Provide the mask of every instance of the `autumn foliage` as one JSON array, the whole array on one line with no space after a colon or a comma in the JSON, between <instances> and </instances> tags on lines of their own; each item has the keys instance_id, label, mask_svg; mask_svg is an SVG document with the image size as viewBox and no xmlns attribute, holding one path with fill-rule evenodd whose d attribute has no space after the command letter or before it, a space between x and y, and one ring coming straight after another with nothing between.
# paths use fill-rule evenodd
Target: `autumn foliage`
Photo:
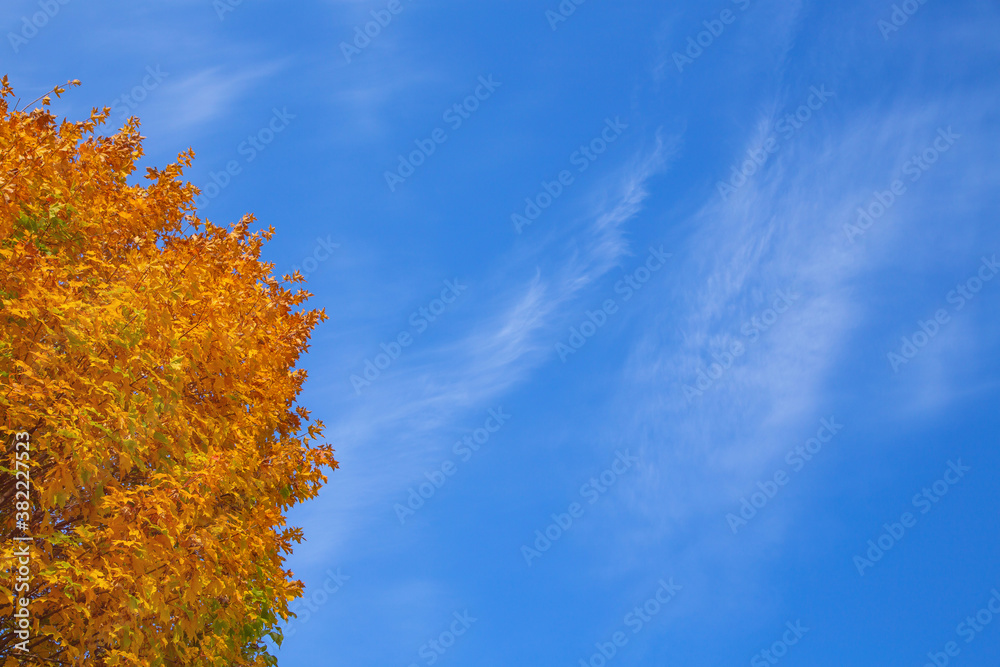
<instances>
[{"instance_id":1,"label":"autumn foliage","mask_svg":"<svg viewBox=\"0 0 1000 667\"><path fill-rule=\"evenodd\" d=\"M278 625L303 587L282 564L302 532L285 524L287 508L315 495L326 480L324 469L337 467L330 446L317 444L321 428L296 401L306 374L295 366L323 312L300 309L309 293L288 289L301 275L276 280L259 253L272 231L251 232L252 216L224 229L197 218L193 203L197 190L180 177L193 158L191 151L161 170L148 168L144 180L133 177L142 148L136 119L111 136L97 135L110 110L94 110L85 122L56 122L44 98L39 108L18 110L5 77L0 107L0 419L4 447L0 471L0 664L226 666L275 664L263 645L267 635L280 640ZM31 634L31 659L16 650L11 617L14 517L14 432L31 433Z\"/></svg>"}]
</instances>

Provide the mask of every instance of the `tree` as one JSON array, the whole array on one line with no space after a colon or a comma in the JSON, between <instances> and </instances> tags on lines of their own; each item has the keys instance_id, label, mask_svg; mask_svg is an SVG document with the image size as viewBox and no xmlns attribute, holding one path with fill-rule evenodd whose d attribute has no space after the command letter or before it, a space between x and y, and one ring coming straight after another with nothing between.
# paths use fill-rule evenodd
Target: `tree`
<instances>
[{"instance_id":1,"label":"tree","mask_svg":"<svg viewBox=\"0 0 1000 667\"><path fill-rule=\"evenodd\" d=\"M193 202L198 190L180 177L195 155L190 150L162 170L148 167L144 182L128 183L143 152L138 120L132 118L113 136L97 136L111 110L93 110L88 121L56 123L46 95L39 108L17 110L7 77L3 77L0 106L0 419L6 451L0 463L0 568L0 664L19 664L213 666L277 664L264 643L266 636L280 643L280 624L303 587L282 565L302 532L285 524L288 507L315 496L336 464L331 446L317 444L322 428L296 400L307 374L295 366L323 312L297 309L311 295L290 285L305 281L298 272L278 282L259 256L273 229L251 232L252 215L224 229L197 217ZM30 589L30 640L31 660L15 646L21 640L12 622L14 536L31 535ZM15 433L30 435L30 511L25 532L18 530L15 514L16 488Z\"/></svg>"}]
</instances>

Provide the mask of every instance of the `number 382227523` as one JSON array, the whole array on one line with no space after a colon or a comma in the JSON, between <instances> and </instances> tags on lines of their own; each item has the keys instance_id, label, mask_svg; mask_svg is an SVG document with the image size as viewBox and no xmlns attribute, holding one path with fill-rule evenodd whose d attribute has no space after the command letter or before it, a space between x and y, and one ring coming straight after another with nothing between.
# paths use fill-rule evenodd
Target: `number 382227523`
<instances>
[{"instance_id":1,"label":"number 382227523","mask_svg":"<svg viewBox=\"0 0 1000 667\"><path fill-rule=\"evenodd\" d=\"M16 467L16 484L15 505L17 521L28 521L30 508L29 495L30 485L28 461L30 454L30 434L26 432L21 432L15 435Z\"/></svg>"}]
</instances>

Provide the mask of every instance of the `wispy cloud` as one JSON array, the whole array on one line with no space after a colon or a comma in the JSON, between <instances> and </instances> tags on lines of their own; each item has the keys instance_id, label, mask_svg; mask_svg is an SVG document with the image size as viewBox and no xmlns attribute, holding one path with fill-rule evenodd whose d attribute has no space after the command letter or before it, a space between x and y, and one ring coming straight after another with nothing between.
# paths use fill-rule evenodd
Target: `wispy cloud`
<instances>
[{"instance_id":1,"label":"wispy cloud","mask_svg":"<svg viewBox=\"0 0 1000 667\"><path fill-rule=\"evenodd\" d=\"M982 128L984 120L956 107L929 109L925 104L903 104L875 119L866 113L800 135L726 202L714 194L684 226L697 230L676 254L675 279L657 300L673 306L645 329L623 373L613 423L632 422L628 432L655 468L629 502L666 537L698 521L702 537L687 544L691 550L725 559L732 544L716 541L732 502L775 469L785 452L811 435L819 418L829 416L838 394L866 392L868 387L833 387L839 366L855 361L857 333L882 326L885 311L872 308L872 303L894 303L892 285L876 295L858 290L857 285L886 270L904 271L914 254L934 253L923 265L947 264L953 272L967 263L967 249L959 256L942 253L937 236L942 224L936 205L944 182L956 204L974 208L986 204L996 171L988 154L977 148L940 160L931 183L916 183L880 223L880 229L855 246L846 241L842 225L855 219L857 207L870 201L874 190L885 190L907 158L923 150L941 125ZM946 343L936 349L949 360L938 364L931 353L901 387L907 396L885 397L893 383L887 365L871 400L899 418L911 412L909 405L944 407L955 383L951 377L972 362ZM752 345L741 327L769 306L778 289L798 293L798 302ZM737 341L748 349L703 395L686 399L683 384L694 385L699 371L705 371ZM777 541L795 507L768 508L774 523L763 534ZM773 128L776 117L772 111L761 115L760 128ZM755 133L740 152L757 147L767 131ZM900 315L903 329L924 312ZM874 353L871 364L884 363L885 354ZM970 173L991 174L990 179L968 178ZM949 284L941 282L941 301ZM648 530L636 540L651 539Z\"/></svg>"},{"instance_id":2,"label":"wispy cloud","mask_svg":"<svg viewBox=\"0 0 1000 667\"><path fill-rule=\"evenodd\" d=\"M259 85L260 81L276 75L287 64L283 61L273 61L238 70L230 70L221 66L206 68L191 74L170 77L162 86L162 90L158 96L161 102L144 110L144 119L147 125L155 126L159 137L166 133L176 136L190 136L193 131L207 127L223 118L231 118L242 97Z\"/></svg>"},{"instance_id":3,"label":"wispy cloud","mask_svg":"<svg viewBox=\"0 0 1000 667\"><path fill-rule=\"evenodd\" d=\"M441 457L444 449L452 444L454 434L471 431L481 420L479 414L494 406L508 392L525 381L553 356L556 327L561 325L575 296L622 260L629 248L623 237L625 225L639 213L648 194L646 181L664 168L676 149L677 140L658 140L654 148L633 160L609 181L608 190L572 239L551 240L571 255L572 260L552 267L545 259L551 249L547 242L513 253L482 283L511 286L488 301L482 301L460 334L398 362L400 366L366 390L364 397L337 405L342 412L328 433L343 461L352 466L352 477L337 480L335 498L323 499L336 507L337 523L348 533L373 512L388 513L395 497ZM320 551L342 547L348 535L326 533ZM529 277L513 281L510 276L523 275L530 270Z\"/></svg>"}]
</instances>

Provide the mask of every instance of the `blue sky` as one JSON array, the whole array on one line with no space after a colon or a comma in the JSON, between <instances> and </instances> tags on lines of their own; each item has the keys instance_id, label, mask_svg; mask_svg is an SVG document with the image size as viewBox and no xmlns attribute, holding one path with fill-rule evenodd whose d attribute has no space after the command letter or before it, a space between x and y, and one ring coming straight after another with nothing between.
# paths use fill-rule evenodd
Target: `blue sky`
<instances>
[{"instance_id":1,"label":"blue sky","mask_svg":"<svg viewBox=\"0 0 1000 667\"><path fill-rule=\"evenodd\" d=\"M278 656L282 665L810 665L994 665L1000 661L997 446L1000 214L999 7L985 0L815 2L743 0L697 3L346 1L8 1L0 10L2 69L25 100L73 77L84 82L52 107L74 120L105 104L142 118L149 165L162 165L190 146L198 156L187 177L205 191L200 214L220 224L251 212L278 232L264 252L280 274L298 267L330 319L314 335L303 402L324 422L341 464L320 497L291 514L308 538L288 561L307 589Z\"/></svg>"}]
</instances>

